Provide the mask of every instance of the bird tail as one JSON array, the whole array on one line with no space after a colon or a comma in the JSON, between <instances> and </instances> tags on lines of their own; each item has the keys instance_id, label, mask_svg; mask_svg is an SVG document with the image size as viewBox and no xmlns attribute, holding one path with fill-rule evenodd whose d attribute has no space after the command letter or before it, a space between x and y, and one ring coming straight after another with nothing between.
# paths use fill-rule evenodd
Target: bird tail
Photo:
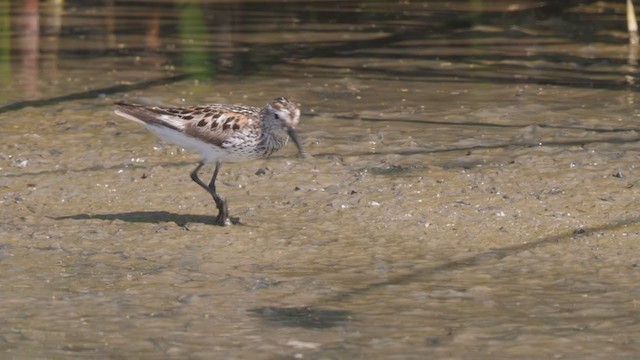
<instances>
[{"instance_id":1,"label":"bird tail","mask_svg":"<svg viewBox=\"0 0 640 360\"><path fill-rule=\"evenodd\" d=\"M134 121L141 124L148 125L167 127L177 130L181 130L182 127L180 122L173 116L168 114L160 108L156 107L147 107L140 105L130 104L119 102L114 105L116 105L115 114L127 119Z\"/></svg>"}]
</instances>

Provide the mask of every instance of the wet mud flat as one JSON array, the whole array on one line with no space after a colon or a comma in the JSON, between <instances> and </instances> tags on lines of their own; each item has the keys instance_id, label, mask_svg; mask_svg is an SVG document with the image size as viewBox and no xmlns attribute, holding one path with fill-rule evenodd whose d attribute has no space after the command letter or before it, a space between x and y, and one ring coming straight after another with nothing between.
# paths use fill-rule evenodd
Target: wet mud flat
<instances>
[{"instance_id":1,"label":"wet mud flat","mask_svg":"<svg viewBox=\"0 0 640 360\"><path fill-rule=\"evenodd\" d=\"M7 354L68 356L147 355L175 357L244 356L264 351L267 356L390 356L394 354L464 356L471 348L487 353L573 356L608 348L623 356L634 354L639 346L632 335L640 329L634 319L639 291L637 133L630 131L559 130L542 126L516 127L495 134L490 126L480 131L485 135L471 143L448 125L428 125L432 131L417 132L412 124L393 123L395 133L385 136L388 125L360 118L352 119L354 132L348 125L335 137L323 135L342 115L317 114L308 118L305 144L313 159L299 159L291 146L272 159L223 165L219 189L243 224L229 227L212 226L215 207L208 195L188 179L197 157L170 146L157 144L151 135L129 123L113 122L108 106L91 113L97 120L74 135L73 118L36 136L17 130L2 147L2 153L19 152L21 156L3 159L2 217L0 253L5 299L1 316L13 326L1 334ZM102 140L88 151L81 137L98 133ZM451 132L462 140L435 138ZM60 145L43 146L54 139ZM357 139L350 144L341 137ZM52 148L65 152L61 158Z\"/></svg>"}]
</instances>

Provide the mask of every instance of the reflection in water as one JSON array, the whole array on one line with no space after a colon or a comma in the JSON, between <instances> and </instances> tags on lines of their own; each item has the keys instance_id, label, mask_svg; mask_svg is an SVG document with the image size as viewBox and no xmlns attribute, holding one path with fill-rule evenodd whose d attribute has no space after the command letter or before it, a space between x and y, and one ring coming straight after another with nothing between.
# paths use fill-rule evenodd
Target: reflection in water
<instances>
[{"instance_id":1,"label":"reflection in water","mask_svg":"<svg viewBox=\"0 0 640 360\"><path fill-rule=\"evenodd\" d=\"M21 50L21 72L23 76L23 82L25 97L32 98L38 97L39 93L38 89L39 71L40 41L40 21L38 5L39 0L25 0L23 3L22 16L15 18L18 48Z\"/></svg>"},{"instance_id":2,"label":"reflection in water","mask_svg":"<svg viewBox=\"0 0 640 360\"><path fill-rule=\"evenodd\" d=\"M151 10L151 14L147 31L146 30L145 42L148 48L156 50L161 48L162 42L160 31L161 16L160 11L157 7Z\"/></svg>"},{"instance_id":3,"label":"reflection in water","mask_svg":"<svg viewBox=\"0 0 640 360\"><path fill-rule=\"evenodd\" d=\"M11 78L11 68L10 64L11 58L11 34L10 30L11 26L11 17L9 9L9 1L2 1L0 4L0 78L5 82L10 82ZM0 88L0 98L1 100L4 89ZM11 83L5 83L4 86L11 87Z\"/></svg>"},{"instance_id":4,"label":"reflection in water","mask_svg":"<svg viewBox=\"0 0 640 360\"><path fill-rule=\"evenodd\" d=\"M109 1L102 5L57 0L42 2L28 0L12 7L6 1L0 4L0 42L0 69L8 80L17 76L23 89L22 99L42 96L38 86L47 81L57 81L58 57L87 59L87 64L107 54L149 65L158 72L178 71L207 81L222 74L246 75L256 73L289 77L295 75L273 67L294 63L298 71L322 71L325 76L335 76L346 67L334 63L333 58L362 61L351 66L362 77L374 78L391 75L411 81L435 80L519 82L579 86L617 86L609 81L601 81L586 68L571 65L582 63L583 57L543 50L556 42L559 46L574 35L566 31L563 14L579 11L572 2L555 3L521 2L516 5L475 1L454 3L440 2L421 4L386 2L345 2L338 7L331 1L325 6L301 3L280 3L276 11L268 2L180 2L122 3ZM517 37L528 36L527 43L511 56L516 62L502 63L493 53L502 46L500 36ZM545 61L560 71L570 72L570 76L544 77L538 66L523 66L516 61ZM582 36L590 42L615 42L616 38L598 33L599 29L583 28L593 32ZM497 31L505 20L494 15L499 12L509 15L511 21L507 26L520 25L506 32ZM580 18L572 19L579 26L592 23L596 16L586 11ZM19 69L10 69L9 54L19 52ZM14 43L6 29L11 20ZM528 34L520 31L525 25L533 28ZM464 65L448 68L439 65L449 63ZM91 20L83 16L83 10L92 13ZM110 68L104 71L120 70L117 64ZM411 62L423 62L417 67Z\"/></svg>"},{"instance_id":5,"label":"reflection in water","mask_svg":"<svg viewBox=\"0 0 640 360\"><path fill-rule=\"evenodd\" d=\"M215 66L216 54L210 50L210 37L205 22L202 4L195 2L188 2L184 4L180 10L179 21L179 32L182 43L182 47L181 51L183 58L182 69L199 78L212 78L216 71ZM152 25L149 30L152 31Z\"/></svg>"},{"instance_id":6,"label":"reflection in water","mask_svg":"<svg viewBox=\"0 0 640 360\"><path fill-rule=\"evenodd\" d=\"M23 98L32 99L42 96L40 86L42 78L53 82L57 77L57 72L58 41L62 24L63 6L63 0L48 1L41 5L39 0L25 0L15 7L11 7L12 2L4 1L0 4L0 75L2 75L3 85L18 84L21 89L20 93ZM15 54L19 62L11 59L11 54ZM43 53L48 61L43 64ZM13 91L10 95L16 95Z\"/></svg>"}]
</instances>

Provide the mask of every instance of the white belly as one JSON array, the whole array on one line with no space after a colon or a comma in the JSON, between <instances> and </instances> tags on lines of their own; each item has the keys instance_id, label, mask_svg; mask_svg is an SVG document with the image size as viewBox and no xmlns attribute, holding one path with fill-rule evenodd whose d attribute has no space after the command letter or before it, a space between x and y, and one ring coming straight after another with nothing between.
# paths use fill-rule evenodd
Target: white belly
<instances>
[{"instance_id":1,"label":"white belly","mask_svg":"<svg viewBox=\"0 0 640 360\"><path fill-rule=\"evenodd\" d=\"M194 152L200 153L204 162L234 162L247 160L262 157L262 152L257 151L257 141L254 139L247 139L248 141L240 146L236 146L223 148L213 144L207 143L202 140L188 136L178 131L169 128L150 125L145 126L161 139L169 143L174 144Z\"/></svg>"}]
</instances>

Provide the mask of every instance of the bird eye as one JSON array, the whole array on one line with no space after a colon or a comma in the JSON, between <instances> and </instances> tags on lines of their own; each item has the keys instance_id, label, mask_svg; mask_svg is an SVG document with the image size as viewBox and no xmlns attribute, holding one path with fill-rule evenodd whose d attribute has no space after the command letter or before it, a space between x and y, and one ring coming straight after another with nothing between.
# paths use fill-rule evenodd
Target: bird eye
<instances>
[{"instance_id":1,"label":"bird eye","mask_svg":"<svg viewBox=\"0 0 640 360\"><path fill-rule=\"evenodd\" d=\"M274 114L275 119L278 120L280 119L278 114Z\"/></svg>"}]
</instances>

